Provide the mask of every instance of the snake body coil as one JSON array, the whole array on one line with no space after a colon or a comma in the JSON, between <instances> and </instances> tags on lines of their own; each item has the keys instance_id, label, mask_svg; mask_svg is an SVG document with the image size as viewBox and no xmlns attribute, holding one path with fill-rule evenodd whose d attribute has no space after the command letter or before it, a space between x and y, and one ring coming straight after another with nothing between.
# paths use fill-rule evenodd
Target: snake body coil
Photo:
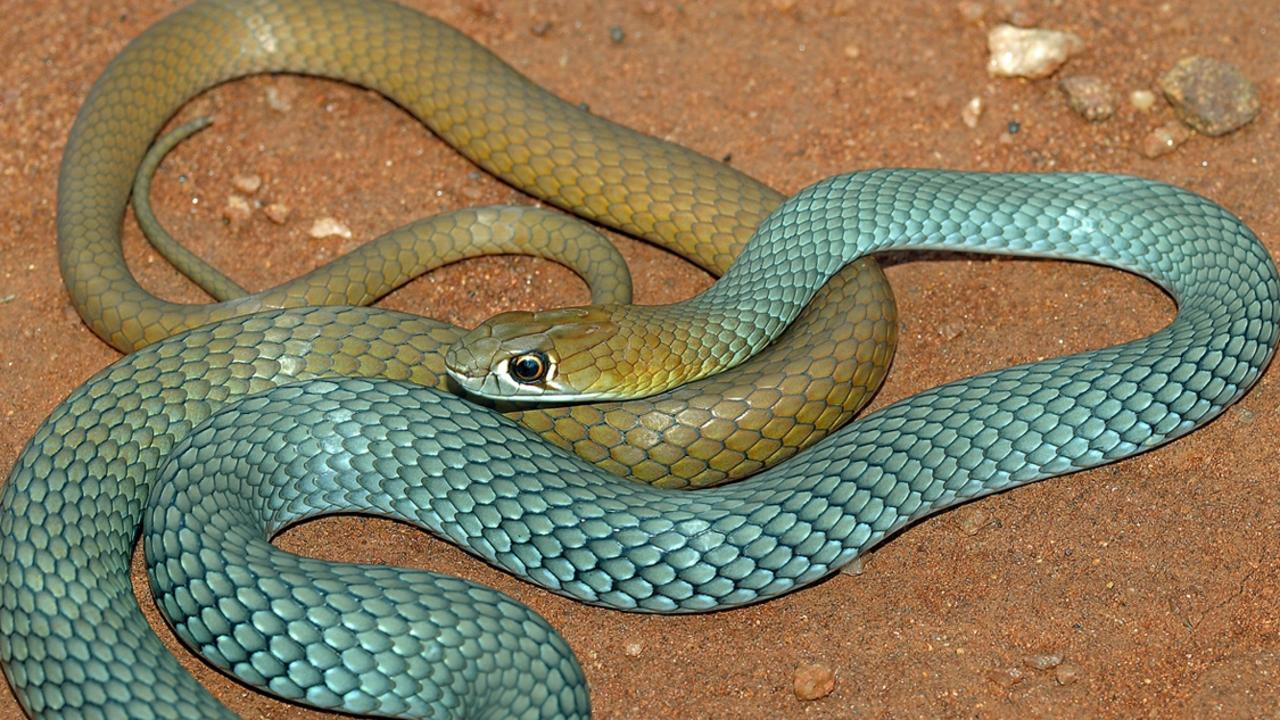
<instances>
[{"instance_id":1,"label":"snake body coil","mask_svg":"<svg viewBox=\"0 0 1280 720\"><path fill-rule=\"evenodd\" d=\"M710 293L729 306L766 295L785 319L828 277L858 256L885 250L950 249L1097 262L1142 274L1170 292L1180 309L1170 326L1132 343L983 374L924 392L884 408L770 470L732 485L687 494L619 480L501 416L417 383L436 380L426 360L437 325L420 318L361 308L297 308L229 318L155 342L97 374L56 409L21 455L0 498L0 661L26 712L38 716L218 718L228 713L176 663L149 629L132 596L127 569L135 532L147 514L147 558L157 599L180 635L222 669L284 697L354 712L436 717L583 717L589 712L586 690L569 648L536 615L491 590L432 574L332 566L279 553L265 541L291 522L329 512L370 512L416 522L497 566L563 595L618 609L673 613L725 608L775 597L823 577L915 519L975 497L1126 457L1187 433L1217 415L1254 383L1274 352L1280 315L1280 279L1266 250L1239 220L1204 198L1160 183L1107 175L990 175L921 170L880 170L835 177L804 190L768 217L734 268ZM337 327L353 335L329 354L315 353Z\"/></svg>"}]
</instances>

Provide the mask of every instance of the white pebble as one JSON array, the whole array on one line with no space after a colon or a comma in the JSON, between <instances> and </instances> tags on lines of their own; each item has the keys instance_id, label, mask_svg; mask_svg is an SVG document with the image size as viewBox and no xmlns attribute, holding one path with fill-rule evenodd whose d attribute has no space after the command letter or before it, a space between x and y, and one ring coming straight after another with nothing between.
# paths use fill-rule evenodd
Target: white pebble
<instances>
[{"instance_id":1,"label":"white pebble","mask_svg":"<svg viewBox=\"0 0 1280 720\"><path fill-rule=\"evenodd\" d=\"M273 110L284 113L292 110L292 100L290 96L275 85L267 87L265 94L267 105Z\"/></svg>"},{"instance_id":2,"label":"white pebble","mask_svg":"<svg viewBox=\"0 0 1280 720\"><path fill-rule=\"evenodd\" d=\"M255 174L237 174L232 179L232 184L234 188L248 195L256 193L263 183L261 177Z\"/></svg>"},{"instance_id":3,"label":"white pebble","mask_svg":"<svg viewBox=\"0 0 1280 720\"><path fill-rule=\"evenodd\" d=\"M309 230L309 234L312 238L319 239L334 236L339 236L345 239L349 239L353 237L353 233L348 227L331 217L324 217L315 221Z\"/></svg>"},{"instance_id":4,"label":"white pebble","mask_svg":"<svg viewBox=\"0 0 1280 720\"><path fill-rule=\"evenodd\" d=\"M1130 97L1130 102L1134 108L1142 112L1149 112L1154 106L1157 98L1154 92L1144 89L1139 89L1131 92Z\"/></svg>"},{"instance_id":5,"label":"white pebble","mask_svg":"<svg viewBox=\"0 0 1280 720\"><path fill-rule=\"evenodd\" d=\"M987 70L992 76L1042 78L1051 75L1073 55L1083 49L1084 43L1080 36L1067 32L1031 28L1025 29L1002 23L991 29L987 36L990 55Z\"/></svg>"},{"instance_id":6,"label":"white pebble","mask_svg":"<svg viewBox=\"0 0 1280 720\"><path fill-rule=\"evenodd\" d=\"M227 197L227 202L222 211L222 216L228 221L234 223L239 223L249 219L252 209L247 199L242 196L236 194L232 194Z\"/></svg>"},{"instance_id":7,"label":"white pebble","mask_svg":"<svg viewBox=\"0 0 1280 720\"><path fill-rule=\"evenodd\" d=\"M971 129L976 127L984 109L982 98L976 95L966 104L962 111L961 116L963 123Z\"/></svg>"},{"instance_id":8,"label":"white pebble","mask_svg":"<svg viewBox=\"0 0 1280 720\"><path fill-rule=\"evenodd\" d=\"M1045 653L1028 656L1024 659L1024 663L1028 666L1041 671L1046 671L1057 667L1062 664L1063 658L1060 654L1052 653Z\"/></svg>"},{"instance_id":9,"label":"white pebble","mask_svg":"<svg viewBox=\"0 0 1280 720\"><path fill-rule=\"evenodd\" d=\"M262 210L270 220L276 224L282 224L287 221L291 213L291 209L282 203L276 202L266 205Z\"/></svg>"}]
</instances>

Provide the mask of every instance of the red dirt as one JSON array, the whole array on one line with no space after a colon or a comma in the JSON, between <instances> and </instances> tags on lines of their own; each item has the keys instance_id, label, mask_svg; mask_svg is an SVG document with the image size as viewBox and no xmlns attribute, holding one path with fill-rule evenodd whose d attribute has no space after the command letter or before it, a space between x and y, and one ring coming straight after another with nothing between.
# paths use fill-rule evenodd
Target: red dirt
<instances>
[{"instance_id":1,"label":"red dirt","mask_svg":"<svg viewBox=\"0 0 1280 720\"><path fill-rule=\"evenodd\" d=\"M318 556L433 568L492 585L531 605L564 633L586 669L598 718L1098 717L1263 717L1280 715L1280 484L1275 475L1280 392L1272 372L1242 402L1204 430L1139 458L984 499L915 525L869 555L862 575L844 575L758 607L695 617L638 616L583 606L511 578L415 530L388 522L350 518L313 522L285 533L281 546ZM682 3L565 0L412 2L457 26L563 97L589 103L594 112L720 158L786 192L851 168L888 165L1012 171L1077 170L1123 172L1165 180L1205 194L1237 213L1275 252L1280 246L1277 108L1280 104L1280 20L1272 1L1147 3L1128 0L1023 3L1020 10L1041 26L1075 31L1089 44L1066 71L1101 75L1126 97L1186 55L1205 54L1235 63L1258 85L1264 112L1252 125L1221 139L1194 138L1173 154L1149 161L1135 150L1143 136L1173 116L1163 102L1147 115L1122 102L1116 118L1090 125L1067 109L1055 81L993 80L985 74L985 22L966 22L952 2L730 0ZM179 150L161 172L155 199L170 229L250 288L266 286L326 261L353 243L417 217L455 207L525 199L473 168L400 110L372 93L316 79L254 78L217 89L195 101L220 122ZM0 103L0 228L1 468L8 468L42 419L74 387L118 356L81 325L62 288L55 259L54 202L58 161L74 112L111 55L174 5L160 0L112 2L7 3ZM887 268L904 318L900 350L877 405L973 372L1131 339L1170 320L1173 304L1152 285L1118 272L1061 263L902 255ZM439 270L384 302L470 326L498 310L584 302L587 294L571 273L541 261L493 257ZM641 303L681 299L708 284L707 276L663 252L621 238ZM233 227L220 218L233 175L261 175L258 197L285 202L294 212L283 227L260 216ZM244 716L280 718L316 715L257 695L192 660L200 679ZM166 297L203 302L203 296L145 249L130 226L129 255L144 283ZM792 692L792 671L813 661L835 670L836 690L824 699L801 703ZM358 240L310 240L305 229L325 214L347 222ZM974 130L961 123L961 108L976 94L988 107ZM1025 658L1061 654L1068 671L1036 670ZM290 112L271 111L263 98L272 86L292 100ZM20 715L13 697L2 692L0 718ZM609 40L615 24L627 33L621 45Z\"/></svg>"}]
</instances>

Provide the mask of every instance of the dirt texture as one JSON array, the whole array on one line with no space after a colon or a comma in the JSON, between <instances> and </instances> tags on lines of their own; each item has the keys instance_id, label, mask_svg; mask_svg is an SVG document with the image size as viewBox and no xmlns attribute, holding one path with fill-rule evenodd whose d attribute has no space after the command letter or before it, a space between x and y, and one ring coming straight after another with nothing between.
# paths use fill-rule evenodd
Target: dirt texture
<instances>
[{"instance_id":1,"label":"dirt texture","mask_svg":"<svg viewBox=\"0 0 1280 720\"><path fill-rule=\"evenodd\" d=\"M691 617L642 616L583 606L514 579L410 527L358 517L315 521L287 532L278 541L286 549L328 558L416 566L456 574L499 588L533 607L564 633L586 669L599 718L1280 717L1280 481L1276 476L1280 389L1274 369L1242 401L1205 429L1138 458L986 498L914 525L871 553L861 567L780 599L744 609ZM1137 174L1192 188L1230 209L1280 252L1280 42L1275 0L1139 2L1135 0L1034 1L1021 4L964 4L918 0L728 0L675 3L621 0L403 0L464 30L553 92L604 116L721 159L787 193L838 172L881 165L1003 171L1105 171ZM211 113L217 124L179 149L161 169L154 198L172 232L254 290L307 270L385 229L457 206L529 200L468 164L397 107L369 91L307 78L259 76L203 94L183 114ZM169 0L4 2L0 75L0 470L7 471L35 428L69 391L119 356L82 326L61 285L56 263L54 221L57 166L74 114L94 79L124 43L179 4ZM1172 300L1141 279L1086 265L932 254L893 256L887 267L902 317L901 345L877 406L979 371L1124 341L1154 331L1173 317ZM383 303L469 326L500 310L583 303L588 295L575 275L543 261L503 257L464 262L418 280ZM1163 100L1144 113L1127 101L1184 57L1199 54L1233 62L1257 85L1263 112L1251 125L1221 138L1193 137L1171 154L1148 160L1138 150L1143 138L1174 116ZM987 77L986 30L1011 12L1021 23L1076 32L1088 46L1052 79L1029 81ZM672 255L619 237L635 276L638 303L673 302L709 285L710 278ZM249 691L177 650L203 682L246 718L320 717ZM1069 110L1057 79L1069 73L1099 75L1120 94L1114 118L1092 124ZM127 253L145 285L164 297L196 302L206 298L154 255L129 223ZM237 174L262 178L250 200L289 206L283 225L254 210L248 220L223 217ZM818 700L798 700L794 672L814 663L834 671L834 691ZM310 239L306 230L325 215L347 224L354 238ZM985 107L974 128L962 122L962 109L975 96ZM0 718L20 716L11 694L2 692ZM161 636L178 645L152 612Z\"/></svg>"}]
</instances>

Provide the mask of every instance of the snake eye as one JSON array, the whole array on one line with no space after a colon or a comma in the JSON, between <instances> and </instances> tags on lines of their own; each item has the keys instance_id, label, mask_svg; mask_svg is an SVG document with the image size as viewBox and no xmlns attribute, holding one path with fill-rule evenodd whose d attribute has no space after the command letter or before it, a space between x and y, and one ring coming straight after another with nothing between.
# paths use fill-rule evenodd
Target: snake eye
<instances>
[{"instance_id":1,"label":"snake eye","mask_svg":"<svg viewBox=\"0 0 1280 720\"><path fill-rule=\"evenodd\" d=\"M512 377L518 382L525 384L531 384L536 383L544 379L547 373L549 362L547 356L538 350L514 357L509 364L509 370Z\"/></svg>"}]
</instances>

